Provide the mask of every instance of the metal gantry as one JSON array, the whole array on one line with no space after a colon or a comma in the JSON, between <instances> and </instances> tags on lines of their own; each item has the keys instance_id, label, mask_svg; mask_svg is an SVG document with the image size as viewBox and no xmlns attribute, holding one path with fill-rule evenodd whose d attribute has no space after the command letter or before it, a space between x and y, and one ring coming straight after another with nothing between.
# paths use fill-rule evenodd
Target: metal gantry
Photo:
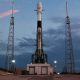
<instances>
[{"instance_id":1,"label":"metal gantry","mask_svg":"<svg viewBox=\"0 0 80 80\"><path fill-rule=\"evenodd\" d=\"M6 68L8 71L12 71L12 73L15 69L15 65L14 52L14 23L13 10L13 6L14 2L12 0L12 15L10 21L10 26L9 30L8 43L7 47L6 60Z\"/></svg>"},{"instance_id":2,"label":"metal gantry","mask_svg":"<svg viewBox=\"0 0 80 80\"><path fill-rule=\"evenodd\" d=\"M65 33L66 37L65 42L65 71L68 73L75 73L75 69L74 56L73 50L72 37L71 32L70 19L68 15L68 5L67 0L66 1L66 13L67 15L66 20Z\"/></svg>"}]
</instances>

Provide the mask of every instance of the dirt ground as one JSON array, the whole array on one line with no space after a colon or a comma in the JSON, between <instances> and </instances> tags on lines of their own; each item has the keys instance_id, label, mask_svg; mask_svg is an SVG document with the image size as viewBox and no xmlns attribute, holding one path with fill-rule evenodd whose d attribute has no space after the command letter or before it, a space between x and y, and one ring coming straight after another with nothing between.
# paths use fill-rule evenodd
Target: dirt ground
<instances>
[{"instance_id":1,"label":"dirt ground","mask_svg":"<svg viewBox=\"0 0 80 80\"><path fill-rule=\"evenodd\" d=\"M55 75L54 78L54 80L80 80L80 75Z\"/></svg>"},{"instance_id":2,"label":"dirt ground","mask_svg":"<svg viewBox=\"0 0 80 80\"><path fill-rule=\"evenodd\" d=\"M80 75L59 75L49 76L43 75L45 76L29 76L15 75L0 75L0 80L80 80Z\"/></svg>"}]
</instances>

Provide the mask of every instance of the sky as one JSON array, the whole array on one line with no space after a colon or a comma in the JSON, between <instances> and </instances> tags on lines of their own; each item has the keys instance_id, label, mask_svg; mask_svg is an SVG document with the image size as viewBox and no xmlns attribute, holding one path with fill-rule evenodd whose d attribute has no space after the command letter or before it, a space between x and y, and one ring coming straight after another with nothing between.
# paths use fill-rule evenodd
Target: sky
<instances>
[{"instance_id":1,"label":"sky","mask_svg":"<svg viewBox=\"0 0 80 80\"><path fill-rule=\"evenodd\" d=\"M49 58L49 63L53 64L53 61L56 60L58 61L57 66L57 68L60 72L63 68L64 66L63 62L64 64L65 46L65 25L66 9L65 1L67 0L42 0L43 8L42 20L43 30L43 43L45 54L46 52ZM27 63L31 63L31 56L34 52L35 54L36 44L36 37L37 19L37 14L35 10L37 9L37 4L38 0L15 0L14 7L15 27L15 49L16 65L19 67L24 67ZM75 57L76 71L80 71L79 66L80 68L80 58L79 60L80 52L80 44L79 46L80 40L80 21L80 9L79 11L80 4L80 0L68 0L68 9L71 22L72 35L73 43L74 53ZM6 54L6 49L8 41L8 36L10 24L11 10L11 0L0 0L0 50L1 59L2 59L1 55L2 56L3 56L5 61L5 59L4 55ZM2 61L0 60L1 66L4 66L4 62L1 62ZM24 60L24 64L23 62Z\"/></svg>"}]
</instances>

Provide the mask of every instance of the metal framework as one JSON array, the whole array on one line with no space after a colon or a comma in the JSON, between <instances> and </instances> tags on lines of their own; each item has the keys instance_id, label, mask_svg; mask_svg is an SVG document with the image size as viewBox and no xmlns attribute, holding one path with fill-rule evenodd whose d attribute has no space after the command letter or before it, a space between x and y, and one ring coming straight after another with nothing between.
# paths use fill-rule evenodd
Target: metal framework
<instances>
[{"instance_id":1,"label":"metal framework","mask_svg":"<svg viewBox=\"0 0 80 80\"><path fill-rule=\"evenodd\" d=\"M6 60L6 67L8 71L12 71L12 73L15 69L15 65L14 52L14 23L13 10L13 6L14 2L12 0L12 15L10 21L10 26L9 30L8 43L7 47Z\"/></svg>"},{"instance_id":2,"label":"metal framework","mask_svg":"<svg viewBox=\"0 0 80 80\"><path fill-rule=\"evenodd\" d=\"M67 14L66 20L65 33L66 37L65 44L65 72L70 73L74 73L75 71L74 57L73 50L72 38L71 31L70 23L70 19L68 15L68 7L67 0L66 1L66 16Z\"/></svg>"}]
</instances>

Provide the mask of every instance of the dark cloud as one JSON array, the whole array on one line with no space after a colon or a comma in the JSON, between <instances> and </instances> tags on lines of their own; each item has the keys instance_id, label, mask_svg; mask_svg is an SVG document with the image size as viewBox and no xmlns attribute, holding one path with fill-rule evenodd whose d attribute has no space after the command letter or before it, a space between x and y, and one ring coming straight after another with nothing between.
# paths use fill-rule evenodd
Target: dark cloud
<instances>
[{"instance_id":1,"label":"dark cloud","mask_svg":"<svg viewBox=\"0 0 80 80\"><path fill-rule=\"evenodd\" d=\"M54 16L56 17L49 17L51 18L47 19L53 23L61 23L65 25L66 19L66 17L58 17ZM74 25L76 24L80 24L80 18L74 18L76 17L72 18L70 16L70 20L71 24L75 24Z\"/></svg>"},{"instance_id":2,"label":"dark cloud","mask_svg":"<svg viewBox=\"0 0 80 80\"><path fill-rule=\"evenodd\" d=\"M65 19L64 21L65 18L61 17L51 17L50 16L49 21L57 23L64 23Z\"/></svg>"},{"instance_id":3,"label":"dark cloud","mask_svg":"<svg viewBox=\"0 0 80 80\"><path fill-rule=\"evenodd\" d=\"M24 38L21 39L19 43L19 46L22 47L28 47L26 46L31 47L32 47L36 46L36 42L35 41L37 40L33 39L24 37Z\"/></svg>"},{"instance_id":4,"label":"dark cloud","mask_svg":"<svg viewBox=\"0 0 80 80\"><path fill-rule=\"evenodd\" d=\"M0 55L5 55L7 50L7 44L6 43L1 41L0 44Z\"/></svg>"},{"instance_id":5,"label":"dark cloud","mask_svg":"<svg viewBox=\"0 0 80 80\"><path fill-rule=\"evenodd\" d=\"M6 49L7 45L6 47L7 44L3 42L0 42L0 48L2 51L6 50Z\"/></svg>"}]
</instances>

